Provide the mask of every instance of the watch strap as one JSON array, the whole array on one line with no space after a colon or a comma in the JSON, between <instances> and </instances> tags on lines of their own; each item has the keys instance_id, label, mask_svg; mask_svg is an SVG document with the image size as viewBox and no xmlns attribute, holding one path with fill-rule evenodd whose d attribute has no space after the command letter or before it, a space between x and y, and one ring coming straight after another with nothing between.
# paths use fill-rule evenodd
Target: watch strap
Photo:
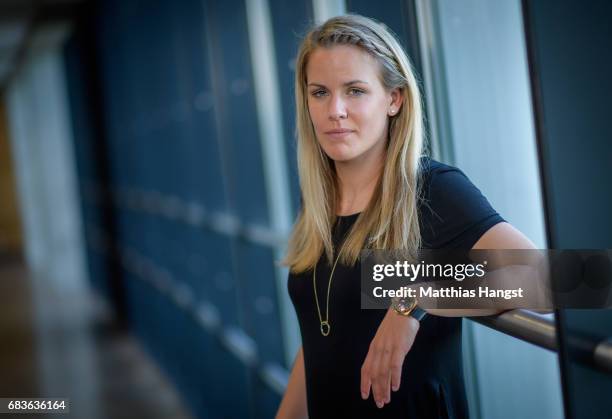
<instances>
[{"instance_id":1,"label":"watch strap","mask_svg":"<svg viewBox=\"0 0 612 419\"><path fill-rule=\"evenodd\" d=\"M420 322L427 316L427 312L417 306L415 306L409 315L413 317Z\"/></svg>"}]
</instances>

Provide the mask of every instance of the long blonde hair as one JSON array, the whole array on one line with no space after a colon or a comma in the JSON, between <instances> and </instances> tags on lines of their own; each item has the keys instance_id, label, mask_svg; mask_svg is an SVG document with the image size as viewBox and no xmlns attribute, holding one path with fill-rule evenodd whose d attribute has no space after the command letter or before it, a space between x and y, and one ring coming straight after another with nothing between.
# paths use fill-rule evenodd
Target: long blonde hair
<instances>
[{"instance_id":1,"label":"long blonde hair","mask_svg":"<svg viewBox=\"0 0 612 419\"><path fill-rule=\"evenodd\" d=\"M332 227L336 221L336 209L338 193L337 179L333 162L323 151L316 137L308 109L306 87L306 68L310 55L318 47L328 48L337 45L351 45L359 47L375 58L380 65L381 81L387 91L397 88L403 93L404 100L399 112L390 118L388 144L383 172L367 207L358 217L343 244L341 262L346 265L354 266L363 247L379 249L401 249L413 255L421 245L417 204L420 194L418 190L419 163L423 147L423 129L421 95L409 59L397 40L384 25L365 17L351 14L332 18L308 32L302 43L297 56L295 81L297 157L302 201L302 206L290 237L287 255L284 262L294 274L312 269L324 250L329 262L333 258Z\"/></svg>"}]
</instances>

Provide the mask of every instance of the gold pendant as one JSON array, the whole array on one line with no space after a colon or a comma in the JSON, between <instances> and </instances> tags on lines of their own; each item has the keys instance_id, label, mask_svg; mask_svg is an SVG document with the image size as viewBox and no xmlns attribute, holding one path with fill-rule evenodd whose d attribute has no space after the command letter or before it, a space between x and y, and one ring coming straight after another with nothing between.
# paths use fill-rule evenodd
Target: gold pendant
<instances>
[{"instance_id":1,"label":"gold pendant","mask_svg":"<svg viewBox=\"0 0 612 419\"><path fill-rule=\"evenodd\" d=\"M331 327L328 321L322 321L320 327L321 332L323 336L328 336L330 332Z\"/></svg>"}]
</instances>

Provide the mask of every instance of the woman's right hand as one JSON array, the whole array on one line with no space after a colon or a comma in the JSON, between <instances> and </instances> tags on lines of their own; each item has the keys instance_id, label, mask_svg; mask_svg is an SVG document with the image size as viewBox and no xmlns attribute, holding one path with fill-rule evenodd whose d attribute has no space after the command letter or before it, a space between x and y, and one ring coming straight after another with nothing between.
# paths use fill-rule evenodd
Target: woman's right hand
<instances>
[{"instance_id":1,"label":"woman's right hand","mask_svg":"<svg viewBox=\"0 0 612 419\"><path fill-rule=\"evenodd\" d=\"M306 397L305 372L304 367L303 348L300 346L291 372L286 390L276 415L276 419L307 419L308 415Z\"/></svg>"},{"instance_id":2,"label":"woman's right hand","mask_svg":"<svg viewBox=\"0 0 612 419\"><path fill-rule=\"evenodd\" d=\"M377 407L381 408L391 400L391 390L395 391L399 390L404 359L412 346L420 326L419 321L413 317L400 315L391 308L389 308L376 333L370 345L368 353L361 369L361 395L364 400L368 399L371 391Z\"/></svg>"}]
</instances>

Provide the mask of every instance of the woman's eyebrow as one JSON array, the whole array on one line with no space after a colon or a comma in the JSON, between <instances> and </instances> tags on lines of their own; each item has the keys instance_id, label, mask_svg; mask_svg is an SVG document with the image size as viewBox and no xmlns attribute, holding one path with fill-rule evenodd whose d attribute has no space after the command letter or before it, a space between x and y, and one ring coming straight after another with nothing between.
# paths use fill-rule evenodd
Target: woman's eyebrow
<instances>
[{"instance_id":1,"label":"woman's eyebrow","mask_svg":"<svg viewBox=\"0 0 612 419\"><path fill-rule=\"evenodd\" d=\"M358 83L364 84L368 84L368 82L360 80L353 80L343 84L345 85L343 86L348 86L354 84L360 84Z\"/></svg>"},{"instance_id":2,"label":"woman's eyebrow","mask_svg":"<svg viewBox=\"0 0 612 419\"><path fill-rule=\"evenodd\" d=\"M351 80L351 81L344 83L343 86L349 86L355 84L361 83L364 84L369 84L365 81L359 80ZM309 83L308 86L325 87L324 85L316 83Z\"/></svg>"}]
</instances>

